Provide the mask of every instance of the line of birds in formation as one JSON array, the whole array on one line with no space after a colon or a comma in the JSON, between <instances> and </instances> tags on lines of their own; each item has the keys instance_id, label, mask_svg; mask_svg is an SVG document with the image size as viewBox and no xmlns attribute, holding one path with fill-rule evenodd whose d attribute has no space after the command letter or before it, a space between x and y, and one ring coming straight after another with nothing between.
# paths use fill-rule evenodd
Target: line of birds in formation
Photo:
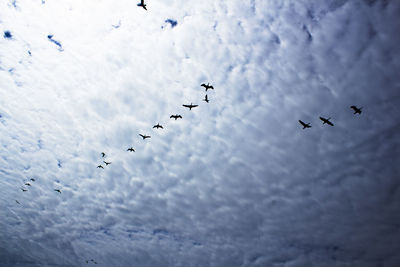
<instances>
[{"instance_id":1,"label":"line of birds in formation","mask_svg":"<svg viewBox=\"0 0 400 267\"><path fill-rule=\"evenodd\" d=\"M329 118L319 117L323 124L327 124L331 126L335 126L334 125L330 120L332 118ZM362 110L363 107L357 108L357 107L353 105L349 107L354 110L354 113L352 114L361 114ZM309 124L311 123L306 123L300 120L299 119L299 123L303 126L303 129L309 128L313 127Z\"/></svg>"},{"instance_id":2,"label":"line of birds in formation","mask_svg":"<svg viewBox=\"0 0 400 267\"><path fill-rule=\"evenodd\" d=\"M105 166L112 164L112 162L108 161L105 160L106 156L105 152L101 152L102 159ZM211 89L214 90L214 87L208 83L206 84L202 83L200 86L204 87L206 92ZM188 108L189 108L190 111L192 108L198 107L198 105L193 105L192 103L190 104L184 104L181 106ZM182 115L176 114L170 116L170 119L175 119L175 121L178 119L182 119ZM151 138L151 136L143 134L139 134L139 136L141 136L143 140L150 138ZM164 129L164 127L158 123L157 124L153 126L153 128L160 129ZM207 94L206 94L203 100L207 103L210 101ZM136 152L134 148L130 147L126 150L129 152ZM61 194L61 189L57 188L53 190ZM104 169L103 165L99 164L96 168ZM22 188L20 189L24 192L28 191L28 189ZM27 182L23 185L30 186L32 185L28 182ZM36 180L33 178L29 180L33 182ZM21 203L17 200L15 200L17 204Z\"/></svg>"},{"instance_id":3,"label":"line of birds in formation","mask_svg":"<svg viewBox=\"0 0 400 267\"><path fill-rule=\"evenodd\" d=\"M206 92L211 89L214 90L214 87L208 83L206 84L202 83L200 86L204 87ZM193 105L192 103L190 104L184 104L181 106L188 108L189 108L190 111L193 108L198 107L198 105ZM178 114L176 114L170 116L170 119L175 119L175 121L180 118L181 120L182 118L182 116ZM143 140L150 138L151 138L151 136L144 134L139 134L139 136L141 136ZM164 127L158 123L152 127L158 129L164 129ZM204 101L207 103L209 103L208 95L206 94L203 100ZM135 149L132 147L130 147L126 150L129 152L135 152ZM113 162L108 162L104 160L103 159L103 163L107 166L111 164ZM103 165L101 164L100 163L97 167L97 168L104 169ZM106 154L103 152L101 152L102 159L106 157Z\"/></svg>"}]
</instances>

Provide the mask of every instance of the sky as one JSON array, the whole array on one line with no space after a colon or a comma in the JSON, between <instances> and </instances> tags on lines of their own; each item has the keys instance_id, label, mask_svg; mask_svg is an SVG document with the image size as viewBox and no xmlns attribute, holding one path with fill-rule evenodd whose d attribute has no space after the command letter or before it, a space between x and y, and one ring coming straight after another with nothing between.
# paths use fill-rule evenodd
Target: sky
<instances>
[{"instance_id":1,"label":"sky","mask_svg":"<svg viewBox=\"0 0 400 267\"><path fill-rule=\"evenodd\" d=\"M137 1L4 0L0 5L0 266L136 266L140 267L177 266L252 266L293 267L327 266L400 267L400 144L400 2L385 0L237 0L227 1L147 0L147 11L137 5ZM213 84L214 90L205 91L201 83ZM191 103L199 105L191 111L181 105ZM319 117L329 118L334 126L323 124ZM353 114L352 105L362 108L362 114ZM303 129L298 120L311 124L311 128ZM171 114L180 114L183 119L170 119ZM144 141L138 134L146 134L152 137ZM164 129L152 129L159 122ZM210 102L203 101L206 93ZM132 146L136 152L126 151Z\"/></svg>"}]
</instances>

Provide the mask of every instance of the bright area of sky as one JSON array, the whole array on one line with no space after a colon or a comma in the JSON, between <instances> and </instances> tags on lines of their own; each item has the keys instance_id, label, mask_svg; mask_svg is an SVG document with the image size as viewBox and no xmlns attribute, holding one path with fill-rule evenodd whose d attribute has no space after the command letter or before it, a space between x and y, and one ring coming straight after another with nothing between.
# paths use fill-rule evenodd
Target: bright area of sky
<instances>
[{"instance_id":1,"label":"bright area of sky","mask_svg":"<svg viewBox=\"0 0 400 267\"><path fill-rule=\"evenodd\" d=\"M95 266L150 266L264 266L287 267L301 266L382 267L400 266L400 191L399 187L400 163L400 2L379 0L317 0L147 1L147 11L137 5L136 1L6 0L0 2L0 266ZM209 82L216 89L207 91L209 103L202 101L206 93L200 84ZM350 105L363 106L362 114L353 114ZM330 118L335 126L323 125L320 116ZM181 105L191 103L200 105L190 111ZM298 120L311 124L312 128L303 130ZM173 114L181 114L183 118L175 121L169 117ZM139 133L152 136L143 141ZM159 122L165 129L152 129ZM113 162L106 167L102 160ZM125 151L132 146L137 152ZM105 169L96 168L101 163Z\"/></svg>"}]
</instances>

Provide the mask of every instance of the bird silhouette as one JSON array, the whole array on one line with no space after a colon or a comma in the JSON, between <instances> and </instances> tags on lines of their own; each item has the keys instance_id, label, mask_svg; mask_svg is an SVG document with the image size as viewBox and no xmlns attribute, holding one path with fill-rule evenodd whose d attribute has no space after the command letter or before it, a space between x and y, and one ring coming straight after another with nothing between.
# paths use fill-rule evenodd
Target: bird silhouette
<instances>
[{"instance_id":1,"label":"bird silhouette","mask_svg":"<svg viewBox=\"0 0 400 267\"><path fill-rule=\"evenodd\" d=\"M135 152L135 149L132 147L131 147L126 150L130 152Z\"/></svg>"},{"instance_id":2,"label":"bird silhouette","mask_svg":"<svg viewBox=\"0 0 400 267\"><path fill-rule=\"evenodd\" d=\"M109 162L103 161L106 165L107 166L111 164L113 162Z\"/></svg>"},{"instance_id":3,"label":"bird silhouette","mask_svg":"<svg viewBox=\"0 0 400 267\"><path fill-rule=\"evenodd\" d=\"M323 124L327 124L331 126L334 126L334 124L328 120L332 119L331 118L325 119L327 118L319 117L321 121L322 119L323 123Z\"/></svg>"},{"instance_id":4,"label":"bird silhouette","mask_svg":"<svg viewBox=\"0 0 400 267\"><path fill-rule=\"evenodd\" d=\"M153 128L158 128L156 129L160 128L163 129L163 125L162 127L158 122L158 124L153 126Z\"/></svg>"},{"instance_id":5,"label":"bird silhouette","mask_svg":"<svg viewBox=\"0 0 400 267\"><path fill-rule=\"evenodd\" d=\"M144 0L141 0L141 3L140 3L136 5L142 7L146 10L147 10L146 6L147 6L144 2Z\"/></svg>"},{"instance_id":6,"label":"bird silhouette","mask_svg":"<svg viewBox=\"0 0 400 267\"><path fill-rule=\"evenodd\" d=\"M34 182L36 180L33 178L29 179Z\"/></svg>"},{"instance_id":7,"label":"bird silhouette","mask_svg":"<svg viewBox=\"0 0 400 267\"><path fill-rule=\"evenodd\" d=\"M97 168L101 168L103 169L105 168L101 165L98 165Z\"/></svg>"},{"instance_id":8,"label":"bird silhouette","mask_svg":"<svg viewBox=\"0 0 400 267\"><path fill-rule=\"evenodd\" d=\"M140 135L143 139L144 140L147 138L151 138L151 136L150 136L139 134L139 137Z\"/></svg>"},{"instance_id":9,"label":"bird silhouette","mask_svg":"<svg viewBox=\"0 0 400 267\"><path fill-rule=\"evenodd\" d=\"M59 189L54 189L54 191L59 192L61 195L61 190Z\"/></svg>"},{"instance_id":10,"label":"bird silhouette","mask_svg":"<svg viewBox=\"0 0 400 267\"><path fill-rule=\"evenodd\" d=\"M183 119L182 118L182 116L177 114L175 115L171 115L170 118L174 118L176 120L179 118Z\"/></svg>"},{"instance_id":11,"label":"bird silhouette","mask_svg":"<svg viewBox=\"0 0 400 267\"><path fill-rule=\"evenodd\" d=\"M361 114L362 110L363 107L357 108L357 107L353 105L354 106L350 106L350 108L354 110L354 113L352 114L358 114L356 113Z\"/></svg>"},{"instance_id":12,"label":"bird silhouette","mask_svg":"<svg viewBox=\"0 0 400 267\"><path fill-rule=\"evenodd\" d=\"M303 129L309 128L313 127L309 124L311 123L304 123L303 121L299 120L299 122L303 127Z\"/></svg>"},{"instance_id":13,"label":"bird silhouette","mask_svg":"<svg viewBox=\"0 0 400 267\"><path fill-rule=\"evenodd\" d=\"M203 84L200 85L202 86L203 88L204 86L206 93L208 89L213 89L215 88L211 85L209 85L209 82L207 85L203 83Z\"/></svg>"},{"instance_id":14,"label":"bird silhouette","mask_svg":"<svg viewBox=\"0 0 400 267\"><path fill-rule=\"evenodd\" d=\"M207 94L206 94L204 99L202 100L208 103L209 101Z\"/></svg>"},{"instance_id":15,"label":"bird silhouette","mask_svg":"<svg viewBox=\"0 0 400 267\"><path fill-rule=\"evenodd\" d=\"M182 104L184 105L181 106L189 108L190 111L192 108L199 106L197 105L193 105L192 103L189 105Z\"/></svg>"},{"instance_id":16,"label":"bird silhouette","mask_svg":"<svg viewBox=\"0 0 400 267\"><path fill-rule=\"evenodd\" d=\"M17 200L15 200L17 204L19 204L21 203Z\"/></svg>"},{"instance_id":17,"label":"bird silhouette","mask_svg":"<svg viewBox=\"0 0 400 267\"><path fill-rule=\"evenodd\" d=\"M101 152L102 157L104 158L106 155L104 152Z\"/></svg>"},{"instance_id":18,"label":"bird silhouette","mask_svg":"<svg viewBox=\"0 0 400 267\"><path fill-rule=\"evenodd\" d=\"M25 185L30 186L32 185L29 183L25 183Z\"/></svg>"},{"instance_id":19,"label":"bird silhouette","mask_svg":"<svg viewBox=\"0 0 400 267\"><path fill-rule=\"evenodd\" d=\"M22 188L20 189L24 192L29 191L26 189Z\"/></svg>"}]
</instances>

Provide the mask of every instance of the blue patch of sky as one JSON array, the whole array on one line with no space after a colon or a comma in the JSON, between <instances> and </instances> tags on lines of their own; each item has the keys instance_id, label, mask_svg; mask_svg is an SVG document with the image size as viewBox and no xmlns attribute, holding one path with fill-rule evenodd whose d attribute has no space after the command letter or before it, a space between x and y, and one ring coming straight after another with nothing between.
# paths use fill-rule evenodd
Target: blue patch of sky
<instances>
[{"instance_id":1,"label":"blue patch of sky","mask_svg":"<svg viewBox=\"0 0 400 267\"><path fill-rule=\"evenodd\" d=\"M178 22L175 20L171 19L167 19L166 21L165 19L165 23L170 24L172 29L173 28L176 26L177 26ZM164 27L165 26L160 27L163 29Z\"/></svg>"},{"instance_id":2,"label":"blue patch of sky","mask_svg":"<svg viewBox=\"0 0 400 267\"><path fill-rule=\"evenodd\" d=\"M40 140L37 141L37 147L38 145L39 149L42 149L43 145L42 146L42 141Z\"/></svg>"},{"instance_id":3,"label":"blue patch of sky","mask_svg":"<svg viewBox=\"0 0 400 267\"><path fill-rule=\"evenodd\" d=\"M12 35L10 31L4 31L4 38L11 39L12 37Z\"/></svg>"},{"instance_id":4,"label":"blue patch of sky","mask_svg":"<svg viewBox=\"0 0 400 267\"><path fill-rule=\"evenodd\" d=\"M53 35L49 35L47 36L49 40L58 46L60 51L64 51L63 50L61 43L51 38L53 38Z\"/></svg>"}]
</instances>

